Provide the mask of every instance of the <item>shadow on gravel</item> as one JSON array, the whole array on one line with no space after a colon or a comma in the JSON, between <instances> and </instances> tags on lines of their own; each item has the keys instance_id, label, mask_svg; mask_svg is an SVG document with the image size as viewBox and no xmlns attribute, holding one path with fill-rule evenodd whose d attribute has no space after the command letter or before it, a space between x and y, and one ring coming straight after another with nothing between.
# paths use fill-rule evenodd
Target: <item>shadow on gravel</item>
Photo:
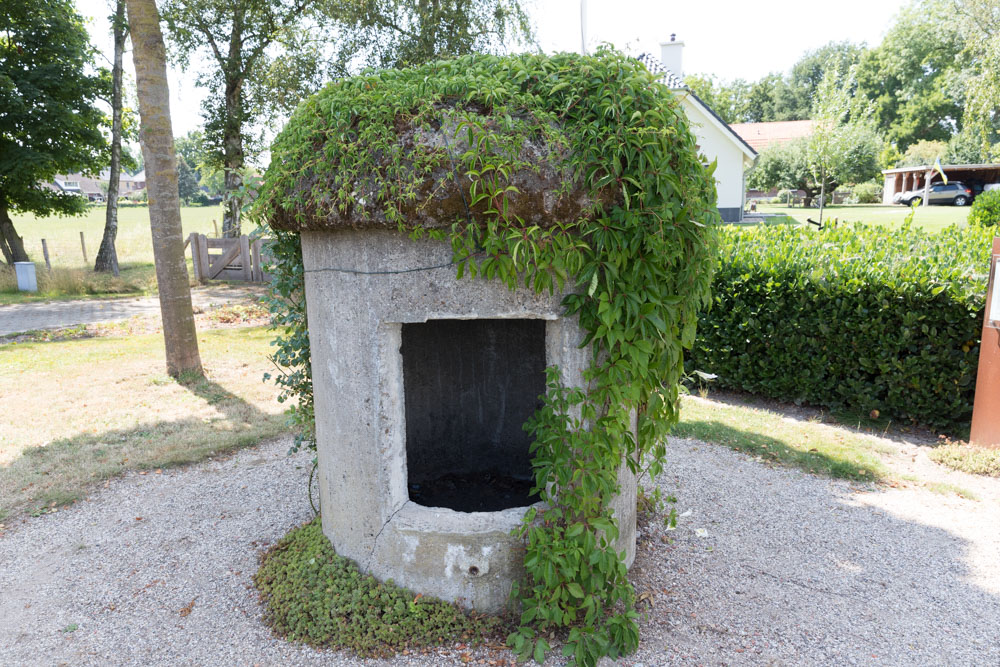
<instances>
[{"instance_id":1,"label":"shadow on gravel","mask_svg":"<svg viewBox=\"0 0 1000 667\"><path fill-rule=\"evenodd\" d=\"M855 493L843 485L760 465L716 447L680 441L671 448L671 463L659 486L678 498L677 511L692 513L671 533L653 521L641 543L633 577L638 593L651 593L652 606L643 624L640 650L634 661L649 664L775 664L1000 665L1000 635L995 628L1000 615L1000 532L994 507L962 501L945 503L931 493L910 489Z\"/></svg>"}]
</instances>

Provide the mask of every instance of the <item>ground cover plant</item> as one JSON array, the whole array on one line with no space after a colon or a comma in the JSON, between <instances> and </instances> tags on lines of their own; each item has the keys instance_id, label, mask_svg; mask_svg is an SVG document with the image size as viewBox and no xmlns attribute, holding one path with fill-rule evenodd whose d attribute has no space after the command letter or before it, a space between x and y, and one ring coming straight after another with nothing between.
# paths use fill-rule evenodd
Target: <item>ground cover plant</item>
<instances>
[{"instance_id":1,"label":"ground cover plant","mask_svg":"<svg viewBox=\"0 0 1000 667\"><path fill-rule=\"evenodd\" d=\"M929 454L931 459L953 469L973 474L996 477L1000 477L1000 449L978 447L967 443L955 442L950 442L935 448Z\"/></svg>"},{"instance_id":2,"label":"ground cover plant","mask_svg":"<svg viewBox=\"0 0 1000 667\"><path fill-rule=\"evenodd\" d=\"M469 614L454 605L418 594L361 573L353 562L336 554L322 530L320 517L291 531L262 557L262 565L253 577L266 608L266 620L282 637L316 646L350 650L363 657L387 657L403 651L455 641L474 646L488 640L501 643L507 623L499 617Z\"/></svg>"},{"instance_id":3,"label":"ground cover plant","mask_svg":"<svg viewBox=\"0 0 1000 667\"><path fill-rule=\"evenodd\" d=\"M82 497L93 484L128 470L158 468L199 460L211 455L254 444L286 431L288 426L276 403L276 388L259 381L267 367L270 335L264 327L211 329L210 313L200 321L199 342L205 359L206 377L178 383L164 374L162 334L145 333L146 324L133 322L106 326L107 331L97 331L93 326L18 336L0 346L0 424L0 518L24 512L38 512ZM229 321L237 314L228 309L218 317Z\"/></svg>"},{"instance_id":4,"label":"ground cover plant","mask_svg":"<svg viewBox=\"0 0 1000 667\"><path fill-rule=\"evenodd\" d=\"M991 232L977 227L953 227L934 235L906 224L898 230L860 226L844 226L820 231L776 226L722 230L722 264L716 276L713 308L703 315L690 367L717 374L719 385L777 399L868 413L874 410L887 418L917 421L961 435L968 427L973 402Z\"/></svg>"},{"instance_id":5,"label":"ground cover plant","mask_svg":"<svg viewBox=\"0 0 1000 667\"><path fill-rule=\"evenodd\" d=\"M617 470L622 460L647 462L652 476L663 468L666 431L676 422L684 349L693 343L698 310L707 300L714 253L715 193L710 171L703 168L683 112L673 95L637 61L607 50L593 56L465 57L406 70L390 70L336 82L302 104L275 143L257 212L275 228L276 322L286 328L275 357L293 364L279 382L308 406L312 387L302 362L309 359L303 316L301 252L297 235L284 230L351 211L420 236L451 240L458 278L480 276L541 291L575 287L563 301L568 316L577 316L593 349L586 390L559 386L557 369L549 369L545 404L526 425L536 439L532 448L535 489L549 507L537 517L530 511L519 534L525 541L527 581L515 591L522 606L521 627L509 639L518 654L542 659L549 647L545 635L555 630L567 631L563 653L581 665L635 650L638 640L634 597L621 556L612 546L618 532L608 503L617 491ZM546 146L544 160L562 176L554 195L582 194L589 202L580 213L539 226L524 221L512 175L544 169L522 153L527 141ZM441 229L415 226L408 215L422 210L449 181L458 181L465 203ZM418 143L400 144L400 134L410 131L436 132L443 127L459 151ZM631 436L631 411L639 412L638 439Z\"/></svg>"}]
</instances>

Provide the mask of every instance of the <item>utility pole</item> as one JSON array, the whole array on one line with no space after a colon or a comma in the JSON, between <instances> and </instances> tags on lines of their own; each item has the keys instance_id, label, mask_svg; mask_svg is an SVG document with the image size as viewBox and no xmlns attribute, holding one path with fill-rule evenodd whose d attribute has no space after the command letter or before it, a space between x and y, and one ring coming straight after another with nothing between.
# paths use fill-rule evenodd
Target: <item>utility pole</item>
<instances>
[{"instance_id":1,"label":"utility pole","mask_svg":"<svg viewBox=\"0 0 1000 667\"><path fill-rule=\"evenodd\" d=\"M586 39L587 27L587 0L580 0L580 14L581 36L581 55L587 55Z\"/></svg>"}]
</instances>

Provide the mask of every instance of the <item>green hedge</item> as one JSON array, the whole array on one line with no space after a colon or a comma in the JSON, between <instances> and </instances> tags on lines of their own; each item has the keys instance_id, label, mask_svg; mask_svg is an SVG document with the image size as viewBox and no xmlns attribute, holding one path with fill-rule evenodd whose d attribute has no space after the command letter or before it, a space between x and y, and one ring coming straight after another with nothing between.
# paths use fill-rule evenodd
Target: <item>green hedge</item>
<instances>
[{"instance_id":1,"label":"green hedge","mask_svg":"<svg viewBox=\"0 0 1000 667\"><path fill-rule=\"evenodd\" d=\"M970 226L993 226L1000 225L1000 190L983 191L974 201L967 219Z\"/></svg>"},{"instance_id":2,"label":"green hedge","mask_svg":"<svg viewBox=\"0 0 1000 667\"><path fill-rule=\"evenodd\" d=\"M720 385L782 400L863 411L879 410L884 417L912 420L956 432L967 430L972 408L992 229L954 226L935 235L907 226L898 230L858 226L818 231L777 225L721 230L721 265L715 277L712 309L703 314L688 367L717 374Z\"/></svg>"}]
</instances>

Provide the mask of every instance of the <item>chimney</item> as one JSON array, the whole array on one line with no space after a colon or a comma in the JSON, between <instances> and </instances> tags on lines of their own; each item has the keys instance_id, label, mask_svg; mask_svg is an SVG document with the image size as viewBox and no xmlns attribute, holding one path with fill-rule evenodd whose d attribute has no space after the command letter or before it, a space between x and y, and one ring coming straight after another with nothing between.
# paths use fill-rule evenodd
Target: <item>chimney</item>
<instances>
[{"instance_id":1,"label":"chimney","mask_svg":"<svg viewBox=\"0 0 1000 667\"><path fill-rule=\"evenodd\" d=\"M679 79L683 79L682 54L684 45L684 41L676 41L676 34L670 34L670 41L661 43L661 64L675 74Z\"/></svg>"}]
</instances>

